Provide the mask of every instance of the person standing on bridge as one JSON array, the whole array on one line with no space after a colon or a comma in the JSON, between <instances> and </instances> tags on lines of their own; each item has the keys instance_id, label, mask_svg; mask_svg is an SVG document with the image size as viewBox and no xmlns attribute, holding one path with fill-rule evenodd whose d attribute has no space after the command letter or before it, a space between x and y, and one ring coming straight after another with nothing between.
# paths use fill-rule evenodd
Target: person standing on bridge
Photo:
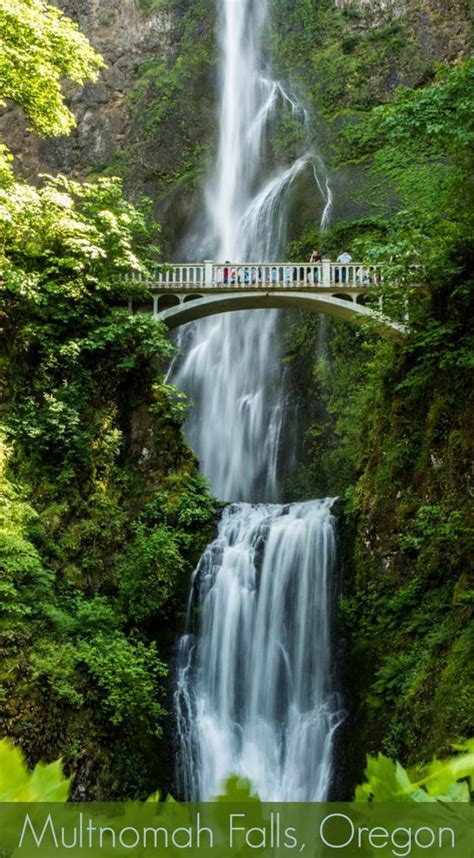
<instances>
[{"instance_id":1,"label":"person standing on bridge","mask_svg":"<svg viewBox=\"0 0 474 858\"><path fill-rule=\"evenodd\" d=\"M352 262L352 257L350 253L344 250L337 258L337 263L342 266L340 269L336 269L335 274L335 281L338 282L346 283L347 277L347 270L346 266Z\"/></svg>"},{"instance_id":2,"label":"person standing on bridge","mask_svg":"<svg viewBox=\"0 0 474 858\"><path fill-rule=\"evenodd\" d=\"M352 257L350 253L346 251L342 252L337 258L337 262L344 265L349 264L352 262Z\"/></svg>"},{"instance_id":3,"label":"person standing on bridge","mask_svg":"<svg viewBox=\"0 0 474 858\"><path fill-rule=\"evenodd\" d=\"M313 248L309 262L313 264L318 264L322 262L322 257L319 251L315 248ZM319 271L316 267L313 271L312 282L316 285L319 281Z\"/></svg>"},{"instance_id":4,"label":"person standing on bridge","mask_svg":"<svg viewBox=\"0 0 474 858\"><path fill-rule=\"evenodd\" d=\"M223 270L223 279L224 285L228 285L229 281L229 267L230 263L226 260L225 266Z\"/></svg>"}]
</instances>

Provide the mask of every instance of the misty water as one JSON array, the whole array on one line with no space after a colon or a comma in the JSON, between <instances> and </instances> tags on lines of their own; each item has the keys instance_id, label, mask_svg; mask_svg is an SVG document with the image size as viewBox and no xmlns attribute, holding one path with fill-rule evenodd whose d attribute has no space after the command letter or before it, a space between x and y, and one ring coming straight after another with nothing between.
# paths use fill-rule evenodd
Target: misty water
<instances>
[{"instance_id":1,"label":"misty water","mask_svg":"<svg viewBox=\"0 0 474 858\"><path fill-rule=\"evenodd\" d=\"M279 506L279 459L283 431L288 431L287 394L281 361L278 311L260 310L225 314L185 326L180 334L181 359L175 364L172 380L189 395L192 405L186 433L216 496L232 504L225 509L217 538L203 555L193 578L186 634L180 639L177 663L175 705L178 745L177 779L180 798L206 800L218 794L226 777L233 773L250 778L262 800L324 800L331 782L334 732L342 717L331 671L333 601L336 566L335 529L329 500ZM210 258L220 262L268 262L278 259L289 239L289 215L296 179L303 176L320 198L322 228L329 221L332 197L328 174L314 144L303 149L292 163L276 165L269 159L271 132L281 111L289 111L305 133L307 114L297 98L274 78L264 54L270 33L266 0L217 0L219 59L219 131L216 158L205 187L202 214L181 247L181 256L194 261Z\"/></svg>"},{"instance_id":2,"label":"misty water","mask_svg":"<svg viewBox=\"0 0 474 858\"><path fill-rule=\"evenodd\" d=\"M305 172L313 194L321 199L321 223L328 222L332 199L327 173L313 144L292 163L276 166L270 163L270 138L278 115L287 110L304 127L307 121L305 110L273 77L265 61L264 45L268 42L268 10L265 0L217 0L219 29L220 77L219 139L216 159L205 189L203 209L197 223L180 248L180 255L192 260L263 262L276 260L283 251L289 234L288 214L295 182ZM214 492L224 501L278 501L278 458L286 399L285 385L281 383L280 341L277 334L279 312L264 310L226 314L186 326L179 337L183 358L172 380L189 395L194 405L187 431L192 446L199 456L202 472L209 477Z\"/></svg>"},{"instance_id":3,"label":"misty water","mask_svg":"<svg viewBox=\"0 0 474 858\"><path fill-rule=\"evenodd\" d=\"M189 610L200 608L197 636L190 631L180 641L178 686L176 694L178 733L182 742L178 771L180 793L194 799L213 797L229 772L249 778L262 799L269 801L315 801L324 798L330 785L333 735L343 716L331 680L331 633L330 624L335 586L336 552L334 524L330 512L331 500L285 505L234 504L227 507L220 523L218 536L205 552L194 574Z\"/></svg>"}]
</instances>

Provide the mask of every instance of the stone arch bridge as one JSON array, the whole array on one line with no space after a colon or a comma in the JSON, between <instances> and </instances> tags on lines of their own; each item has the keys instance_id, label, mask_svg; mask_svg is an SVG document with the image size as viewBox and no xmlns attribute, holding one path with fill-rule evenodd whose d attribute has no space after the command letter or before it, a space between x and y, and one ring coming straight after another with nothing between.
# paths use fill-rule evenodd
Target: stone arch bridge
<instances>
[{"instance_id":1,"label":"stone arch bridge","mask_svg":"<svg viewBox=\"0 0 474 858\"><path fill-rule=\"evenodd\" d=\"M207 262L166 265L149 287L152 294L152 304L140 306L130 306L131 311L151 311L156 318L161 318L170 330L195 320L230 311L266 308L291 308L326 314L360 324L372 318L379 333L386 338L400 339L406 331L405 326L386 317L383 312L382 298L370 306L364 306L368 295L376 295L383 278L382 268L378 265L365 266L360 263L339 264L325 258L318 264L285 262L281 263L223 263Z\"/></svg>"}]
</instances>

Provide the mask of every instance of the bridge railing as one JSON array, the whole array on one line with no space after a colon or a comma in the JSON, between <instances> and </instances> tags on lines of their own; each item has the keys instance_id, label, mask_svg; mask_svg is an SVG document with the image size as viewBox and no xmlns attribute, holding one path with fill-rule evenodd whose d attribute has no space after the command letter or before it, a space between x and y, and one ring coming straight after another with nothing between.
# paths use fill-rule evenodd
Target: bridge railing
<instances>
[{"instance_id":1,"label":"bridge railing","mask_svg":"<svg viewBox=\"0 0 474 858\"><path fill-rule=\"evenodd\" d=\"M218 263L208 260L203 263L172 264L159 273L153 285L157 290L203 290L228 287L237 288L290 288L301 289L333 287L355 288L379 285L383 280L382 266L378 265L365 265L355 262L345 264L332 262L326 258L319 263L296 263L292 262L264 263Z\"/></svg>"}]
</instances>

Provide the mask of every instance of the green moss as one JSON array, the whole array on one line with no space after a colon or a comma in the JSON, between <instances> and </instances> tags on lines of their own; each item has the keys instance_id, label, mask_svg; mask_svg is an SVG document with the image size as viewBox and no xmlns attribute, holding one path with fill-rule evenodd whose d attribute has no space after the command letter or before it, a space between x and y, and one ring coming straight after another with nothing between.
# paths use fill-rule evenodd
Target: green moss
<instances>
[{"instance_id":1,"label":"green moss","mask_svg":"<svg viewBox=\"0 0 474 858\"><path fill-rule=\"evenodd\" d=\"M314 5L303 0L290 4L285 0L274 0L275 28L275 61L283 73L296 78L312 101L315 115L322 114L330 120L345 110L365 110L377 103L388 100L394 87L403 80L415 85L424 80L433 69L432 62L419 51L417 41L418 34L404 17L389 23L362 27L358 11L350 6L338 11L332 3L324 2Z\"/></svg>"},{"instance_id":2,"label":"green moss","mask_svg":"<svg viewBox=\"0 0 474 858\"><path fill-rule=\"evenodd\" d=\"M149 59L140 68L135 86L126 97L134 128L134 134L124 156L126 179L131 188L137 179L148 187L152 184L154 199L159 200L172 189L194 190L206 164L206 154L213 145L215 120L211 96L215 61L214 30L214 6L207 0L199 0L191 5L175 0L159 0L160 5L169 5L175 10L176 20L175 42L180 46L168 62Z\"/></svg>"}]
</instances>

